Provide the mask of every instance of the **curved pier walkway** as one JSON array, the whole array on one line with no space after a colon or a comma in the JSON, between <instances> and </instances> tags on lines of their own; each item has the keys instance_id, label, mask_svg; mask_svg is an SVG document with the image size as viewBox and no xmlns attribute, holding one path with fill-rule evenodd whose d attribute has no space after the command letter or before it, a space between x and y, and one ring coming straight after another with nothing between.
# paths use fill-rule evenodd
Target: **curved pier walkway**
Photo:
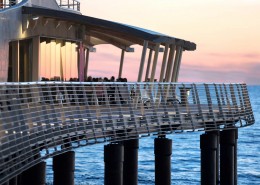
<instances>
[{"instance_id":1,"label":"curved pier walkway","mask_svg":"<svg viewBox=\"0 0 260 185\"><path fill-rule=\"evenodd\" d=\"M64 82L32 82L30 83L0 83L0 148L0 184L10 180L18 174L46 159L82 146L102 142L115 142L136 139L153 134L161 136L177 132L193 131L215 131L248 126L254 123L254 119L247 89L245 84L192 84L170 83L98 83Z\"/></svg>"}]
</instances>

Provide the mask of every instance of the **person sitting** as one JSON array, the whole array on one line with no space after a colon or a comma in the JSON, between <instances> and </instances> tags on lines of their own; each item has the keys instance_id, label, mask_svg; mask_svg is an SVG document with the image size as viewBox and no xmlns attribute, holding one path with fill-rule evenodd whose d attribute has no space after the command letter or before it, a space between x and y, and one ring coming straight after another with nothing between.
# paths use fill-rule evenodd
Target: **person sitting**
<instances>
[{"instance_id":1,"label":"person sitting","mask_svg":"<svg viewBox=\"0 0 260 185\"><path fill-rule=\"evenodd\" d=\"M86 80L84 81L88 82L92 82L92 76L88 76Z\"/></svg>"},{"instance_id":2,"label":"person sitting","mask_svg":"<svg viewBox=\"0 0 260 185\"><path fill-rule=\"evenodd\" d=\"M110 104L116 104L115 97L115 84L109 84L108 89L107 87L108 96ZM111 75L110 82L115 82L115 78L116 77L112 76Z\"/></svg>"},{"instance_id":3,"label":"person sitting","mask_svg":"<svg viewBox=\"0 0 260 185\"><path fill-rule=\"evenodd\" d=\"M101 105L104 103L104 91L103 84L98 84L96 85L96 89L97 101L100 106ZM103 81L102 78L98 78L98 82L102 82Z\"/></svg>"},{"instance_id":4,"label":"person sitting","mask_svg":"<svg viewBox=\"0 0 260 185\"><path fill-rule=\"evenodd\" d=\"M120 99L121 104L126 104L128 101L130 96L127 84L124 83L124 84L117 85L118 91L118 92ZM119 82L127 82L127 79L125 78L120 78L116 80Z\"/></svg>"}]
</instances>

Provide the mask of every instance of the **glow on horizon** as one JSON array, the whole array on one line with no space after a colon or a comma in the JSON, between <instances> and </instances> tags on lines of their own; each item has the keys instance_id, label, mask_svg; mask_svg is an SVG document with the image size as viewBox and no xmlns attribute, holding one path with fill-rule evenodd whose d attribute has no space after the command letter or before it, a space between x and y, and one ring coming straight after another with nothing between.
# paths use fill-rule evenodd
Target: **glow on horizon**
<instances>
[{"instance_id":1,"label":"glow on horizon","mask_svg":"<svg viewBox=\"0 0 260 185\"><path fill-rule=\"evenodd\" d=\"M134 0L130 1L110 0L108 4L101 0L90 1L86 0L81 1L81 12L86 15L136 26L156 31L161 33L191 41L197 43L197 51L184 51L179 80L181 82L245 82L249 84L260 84L260 49L259 45L260 37L260 23L259 19L260 15L260 1L250 0L228 0L230 1L219 0L205 1L207 0L190 1L160 0L150 1L146 0L140 1ZM111 53L106 55L106 61L111 61L110 65L115 67L110 74L105 67L99 68L103 59L98 55L100 50L90 56L97 64L89 64L93 65L90 69L93 73L97 72L101 75L105 69L105 74L112 75L117 75L120 57L120 49L110 49ZM128 78L135 81L140 59L140 52L127 53L128 58L123 70L134 74ZM134 63L129 61L137 61Z\"/></svg>"}]
</instances>

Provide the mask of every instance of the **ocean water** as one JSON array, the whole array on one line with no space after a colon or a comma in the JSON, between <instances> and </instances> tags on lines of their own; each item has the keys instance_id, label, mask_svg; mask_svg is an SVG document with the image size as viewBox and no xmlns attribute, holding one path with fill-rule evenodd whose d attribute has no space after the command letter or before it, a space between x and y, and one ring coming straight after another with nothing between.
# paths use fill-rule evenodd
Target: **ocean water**
<instances>
[{"instance_id":1,"label":"ocean water","mask_svg":"<svg viewBox=\"0 0 260 185\"><path fill-rule=\"evenodd\" d=\"M239 129L238 147L238 185L260 185L260 86L249 86L248 88L256 122L253 126L242 128ZM196 185L200 184L200 151L199 140L201 132L191 132L193 133L173 134L166 137L173 140L172 163L172 185L183 185L187 184L192 185ZM75 185L100 185L104 184L104 171L103 152L104 144L97 144L77 149L75 150L76 156ZM150 185L154 184L154 150L153 145L155 137L148 137L140 139L138 175L138 185ZM47 180L48 184L52 184L52 159L47 159Z\"/></svg>"}]
</instances>

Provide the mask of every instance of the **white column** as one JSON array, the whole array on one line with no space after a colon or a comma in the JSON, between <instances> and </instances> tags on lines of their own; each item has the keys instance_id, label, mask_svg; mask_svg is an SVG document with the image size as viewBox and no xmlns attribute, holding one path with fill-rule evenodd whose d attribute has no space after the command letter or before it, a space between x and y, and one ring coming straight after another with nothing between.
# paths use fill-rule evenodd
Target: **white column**
<instances>
[{"instance_id":1,"label":"white column","mask_svg":"<svg viewBox=\"0 0 260 185\"><path fill-rule=\"evenodd\" d=\"M170 47L170 52L169 54L167 67L165 79L166 82L169 82L170 81L173 65L174 55L175 49L175 45L172 44Z\"/></svg>"},{"instance_id":2,"label":"white column","mask_svg":"<svg viewBox=\"0 0 260 185\"><path fill-rule=\"evenodd\" d=\"M72 46L71 49L71 70L70 68L71 73L71 77L74 78L79 78L78 73L78 56L76 48L77 48L77 44L76 43L72 43L71 46Z\"/></svg>"},{"instance_id":3,"label":"white column","mask_svg":"<svg viewBox=\"0 0 260 185\"><path fill-rule=\"evenodd\" d=\"M176 55L175 59L174 66L171 78L171 82L177 82L179 72L181 60L182 52L182 48L181 46L177 46L176 51Z\"/></svg>"},{"instance_id":4,"label":"white column","mask_svg":"<svg viewBox=\"0 0 260 185\"><path fill-rule=\"evenodd\" d=\"M122 73L124 60L125 50L122 49L121 51L121 55L120 62L119 71L118 78L121 78L122 77Z\"/></svg>"},{"instance_id":5,"label":"white column","mask_svg":"<svg viewBox=\"0 0 260 185\"><path fill-rule=\"evenodd\" d=\"M12 80L10 81L15 82L19 82L19 41L14 41L10 44L12 44L12 57L11 55L13 69L12 72Z\"/></svg>"},{"instance_id":6,"label":"white column","mask_svg":"<svg viewBox=\"0 0 260 185\"><path fill-rule=\"evenodd\" d=\"M82 82L84 81L84 77L85 63L85 54L82 42L80 42L79 45L79 81Z\"/></svg>"},{"instance_id":7,"label":"white column","mask_svg":"<svg viewBox=\"0 0 260 185\"><path fill-rule=\"evenodd\" d=\"M66 77L66 43L67 42L61 44L61 46L60 51L61 49L60 53L61 51L61 57L60 61L61 69L61 79L62 81L66 81L67 80Z\"/></svg>"},{"instance_id":8,"label":"white column","mask_svg":"<svg viewBox=\"0 0 260 185\"><path fill-rule=\"evenodd\" d=\"M71 54L72 46L71 42L66 42L65 48L66 48L65 54L66 58L65 67L65 78L68 82L71 77L71 70L70 72L71 68L72 57Z\"/></svg>"},{"instance_id":9,"label":"white column","mask_svg":"<svg viewBox=\"0 0 260 185\"><path fill-rule=\"evenodd\" d=\"M165 74L166 68L165 70L166 66L167 56L168 56L169 44L166 44L165 47L165 51L164 52L162 64L161 69L159 82L163 82Z\"/></svg>"},{"instance_id":10,"label":"white column","mask_svg":"<svg viewBox=\"0 0 260 185\"><path fill-rule=\"evenodd\" d=\"M33 62L32 60L32 81L39 81L40 79L39 68L40 70L39 66L40 54L40 38L41 37L37 36L33 38L33 51L32 56L33 54L32 58Z\"/></svg>"},{"instance_id":11,"label":"white column","mask_svg":"<svg viewBox=\"0 0 260 185\"><path fill-rule=\"evenodd\" d=\"M61 81L62 77L61 76L61 43L56 43L55 48L56 55L55 58L56 56L55 63L55 76L59 77Z\"/></svg>"},{"instance_id":12,"label":"white column","mask_svg":"<svg viewBox=\"0 0 260 185\"><path fill-rule=\"evenodd\" d=\"M182 57L183 52L183 48L182 47L180 52L178 65L177 72L175 80L175 82L178 82L178 80L180 68Z\"/></svg>"},{"instance_id":13,"label":"white column","mask_svg":"<svg viewBox=\"0 0 260 185\"><path fill-rule=\"evenodd\" d=\"M147 66L145 78L145 80L146 82L149 77L151 63L153 50L151 49L150 48L149 54Z\"/></svg>"},{"instance_id":14,"label":"white column","mask_svg":"<svg viewBox=\"0 0 260 185\"><path fill-rule=\"evenodd\" d=\"M88 72L89 60L89 55L90 51L87 47L86 52L86 54L85 61L86 59L85 64L85 70L84 68L85 78L89 77L88 76Z\"/></svg>"},{"instance_id":15,"label":"white column","mask_svg":"<svg viewBox=\"0 0 260 185\"><path fill-rule=\"evenodd\" d=\"M153 64L151 74L150 82L154 82L156 70L158 58L159 52L160 43L157 43L155 47L155 50Z\"/></svg>"},{"instance_id":16,"label":"white column","mask_svg":"<svg viewBox=\"0 0 260 185\"><path fill-rule=\"evenodd\" d=\"M148 41L144 41L143 46L142 54L141 59L139 70L137 82L141 82L142 80L143 71L144 65L146 54L147 49L148 45Z\"/></svg>"},{"instance_id":17,"label":"white column","mask_svg":"<svg viewBox=\"0 0 260 185\"><path fill-rule=\"evenodd\" d=\"M51 41L50 46L50 79L54 77L56 74L55 75L56 69L56 41Z\"/></svg>"},{"instance_id":18,"label":"white column","mask_svg":"<svg viewBox=\"0 0 260 185\"><path fill-rule=\"evenodd\" d=\"M46 78L50 79L51 77L51 45L50 41L48 44L46 41L46 51L45 60L46 68L45 75L46 73Z\"/></svg>"},{"instance_id":19,"label":"white column","mask_svg":"<svg viewBox=\"0 0 260 185\"><path fill-rule=\"evenodd\" d=\"M46 79L46 41L44 41L40 43L40 59L39 63L40 75L39 73L40 78L45 77Z\"/></svg>"}]
</instances>

